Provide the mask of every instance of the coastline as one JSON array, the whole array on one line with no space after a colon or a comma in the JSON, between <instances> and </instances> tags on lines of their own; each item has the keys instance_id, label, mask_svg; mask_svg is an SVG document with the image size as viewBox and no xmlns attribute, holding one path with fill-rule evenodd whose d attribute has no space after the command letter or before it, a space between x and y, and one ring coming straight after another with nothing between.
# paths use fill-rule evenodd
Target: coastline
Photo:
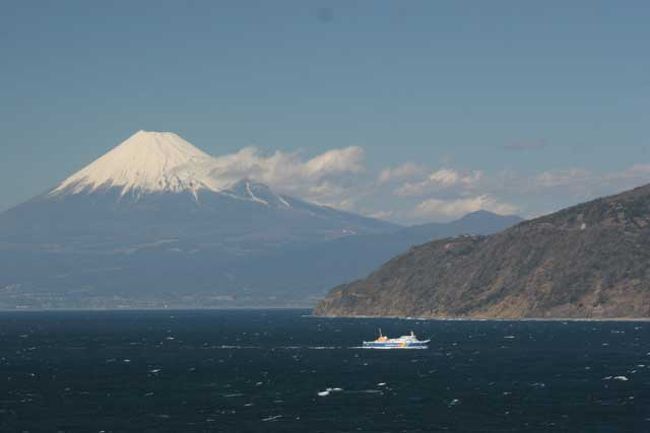
<instances>
[{"instance_id":1,"label":"coastline","mask_svg":"<svg viewBox=\"0 0 650 433\"><path fill-rule=\"evenodd\" d=\"M486 321L503 322L650 322L650 317L632 318L623 317L619 318L574 318L576 317L564 318L560 317L554 318L539 318L533 317L511 318L481 317L422 317L400 316L378 316L356 315L351 316L341 315L329 315L325 316L312 314L303 317L322 319L387 319L417 321L448 321L471 322L482 322Z\"/></svg>"}]
</instances>

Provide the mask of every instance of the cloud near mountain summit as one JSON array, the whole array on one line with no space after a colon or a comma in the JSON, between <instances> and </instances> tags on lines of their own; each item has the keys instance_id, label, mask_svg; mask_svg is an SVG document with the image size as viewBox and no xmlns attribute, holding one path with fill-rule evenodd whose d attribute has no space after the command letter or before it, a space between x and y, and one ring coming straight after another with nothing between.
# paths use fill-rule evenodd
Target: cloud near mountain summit
<instances>
[{"instance_id":1,"label":"cloud near mountain summit","mask_svg":"<svg viewBox=\"0 0 650 433\"><path fill-rule=\"evenodd\" d=\"M557 206L612 193L650 181L650 165L639 164L619 171L597 173L578 167L559 170L541 170L536 173L523 173L506 169L494 173L475 168L443 166L431 167L410 161L374 170L369 169L366 158L373 156L358 145L331 149L320 154L308 156L301 152L263 151L255 147L246 147L234 153L214 157L206 168L219 184L227 185L243 178L249 178L269 185L278 191L322 204L407 224L431 221L447 221L477 210L486 210L503 214L515 213L525 216L537 215L554 210Z\"/></svg>"},{"instance_id":2,"label":"cloud near mountain summit","mask_svg":"<svg viewBox=\"0 0 650 433\"><path fill-rule=\"evenodd\" d=\"M305 158L298 152L289 153L277 151L267 155L254 147L246 147L232 154L215 157L209 168L211 175L224 184L235 182L243 178L249 178L269 185L278 191L299 196L323 204L337 206L344 194L344 180L351 175L357 175L364 172L364 152L362 148L355 146L333 149L310 158Z\"/></svg>"}]
</instances>

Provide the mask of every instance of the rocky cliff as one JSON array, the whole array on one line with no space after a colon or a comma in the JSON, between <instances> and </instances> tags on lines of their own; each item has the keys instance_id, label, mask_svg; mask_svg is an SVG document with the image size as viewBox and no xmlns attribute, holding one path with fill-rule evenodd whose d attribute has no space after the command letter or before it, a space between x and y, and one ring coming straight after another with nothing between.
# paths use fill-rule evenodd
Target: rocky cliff
<instances>
[{"instance_id":1,"label":"rocky cliff","mask_svg":"<svg viewBox=\"0 0 650 433\"><path fill-rule=\"evenodd\" d=\"M315 314L325 316L405 316L428 317L525 318L650 318L650 184L620 194L591 201L546 216L523 222L509 229L490 236L464 236L439 240L416 247L388 262L365 279L334 288L315 308Z\"/></svg>"}]
</instances>

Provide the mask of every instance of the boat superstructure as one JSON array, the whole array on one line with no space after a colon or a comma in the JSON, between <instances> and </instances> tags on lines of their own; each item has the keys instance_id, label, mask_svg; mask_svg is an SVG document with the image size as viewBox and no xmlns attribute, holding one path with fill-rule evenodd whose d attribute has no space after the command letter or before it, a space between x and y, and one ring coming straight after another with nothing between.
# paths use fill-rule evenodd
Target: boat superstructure
<instances>
[{"instance_id":1,"label":"boat superstructure","mask_svg":"<svg viewBox=\"0 0 650 433\"><path fill-rule=\"evenodd\" d=\"M363 341L363 348L380 349L425 349L430 341L431 340L418 340L413 331L411 331L410 335L404 335L397 338L389 338L383 335L381 329L379 329L379 337L373 341Z\"/></svg>"}]
</instances>

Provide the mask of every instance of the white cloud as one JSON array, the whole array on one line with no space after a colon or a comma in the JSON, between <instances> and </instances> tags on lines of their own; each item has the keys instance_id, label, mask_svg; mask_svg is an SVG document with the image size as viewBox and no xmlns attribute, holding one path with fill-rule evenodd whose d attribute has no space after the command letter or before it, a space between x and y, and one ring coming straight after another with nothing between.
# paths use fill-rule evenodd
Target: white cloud
<instances>
[{"instance_id":1,"label":"white cloud","mask_svg":"<svg viewBox=\"0 0 650 433\"><path fill-rule=\"evenodd\" d=\"M650 182L650 164L635 164L622 170L600 173L577 167L565 169L545 171L532 177L529 183L533 191L542 192L552 192L584 198L594 198L599 196L611 194L645 184Z\"/></svg>"},{"instance_id":2,"label":"white cloud","mask_svg":"<svg viewBox=\"0 0 650 433\"><path fill-rule=\"evenodd\" d=\"M461 189L471 189L477 185L483 176L483 172L478 170L467 172L461 172L457 170L446 168L442 168L431 173L426 179L416 182L406 182L394 191L396 195L405 197L414 196L419 196L449 188L455 187Z\"/></svg>"},{"instance_id":3,"label":"white cloud","mask_svg":"<svg viewBox=\"0 0 650 433\"><path fill-rule=\"evenodd\" d=\"M354 146L338 149L334 149L326 152L311 159L304 164L303 169L304 173L309 177L319 179L330 174L347 173L358 173L363 171L362 161L364 154L363 149L359 147Z\"/></svg>"},{"instance_id":4,"label":"white cloud","mask_svg":"<svg viewBox=\"0 0 650 433\"><path fill-rule=\"evenodd\" d=\"M409 179L422 176L426 172L426 168L423 166L408 162L395 167L389 167L382 170L379 175L378 180L381 183L386 183L392 181Z\"/></svg>"},{"instance_id":5,"label":"white cloud","mask_svg":"<svg viewBox=\"0 0 650 433\"><path fill-rule=\"evenodd\" d=\"M436 220L446 220L458 218L468 213L477 211L484 210L504 215L516 213L517 207L511 204L499 202L494 198L488 195L481 195L473 197L444 200L445 199L431 198L427 199L419 203L412 212L412 216L419 219Z\"/></svg>"},{"instance_id":6,"label":"white cloud","mask_svg":"<svg viewBox=\"0 0 650 433\"><path fill-rule=\"evenodd\" d=\"M391 210L383 211L385 210L378 210L380 211L371 212L367 213L367 216L374 218L385 220L388 220L395 216L395 212Z\"/></svg>"},{"instance_id":7,"label":"white cloud","mask_svg":"<svg viewBox=\"0 0 650 433\"><path fill-rule=\"evenodd\" d=\"M548 188L567 186L573 186L579 183L581 184L591 177L591 173L587 170L579 168L571 168L569 169L545 171L537 175L534 179L534 184L539 187Z\"/></svg>"},{"instance_id":8,"label":"white cloud","mask_svg":"<svg viewBox=\"0 0 650 433\"><path fill-rule=\"evenodd\" d=\"M468 174L462 174L455 170L443 168L432 173L429 177L429 181L434 184L446 187L459 184L468 186L473 184L480 180L482 172L478 171L474 171Z\"/></svg>"},{"instance_id":9,"label":"white cloud","mask_svg":"<svg viewBox=\"0 0 650 433\"><path fill-rule=\"evenodd\" d=\"M260 153L259 149L252 147L247 147L233 154L216 157L212 163L211 172L214 177L226 179L232 178L237 180L243 177L249 177L272 184L282 184L291 179L295 181L302 179L318 180L333 174L350 173L358 173L363 171L363 149L355 146L351 147L330 150L305 161L296 153L285 153L277 151L268 156Z\"/></svg>"},{"instance_id":10,"label":"white cloud","mask_svg":"<svg viewBox=\"0 0 650 433\"><path fill-rule=\"evenodd\" d=\"M339 209L353 211L356 203L355 190L354 185L350 185L343 183L338 183L332 180L326 180L310 184L304 184L289 193L294 193L300 197L316 203L330 206Z\"/></svg>"},{"instance_id":11,"label":"white cloud","mask_svg":"<svg viewBox=\"0 0 650 433\"><path fill-rule=\"evenodd\" d=\"M610 173L606 176L606 180L613 182L632 182L636 185L641 185L639 184L650 182L650 164L635 164L619 172Z\"/></svg>"},{"instance_id":12,"label":"white cloud","mask_svg":"<svg viewBox=\"0 0 650 433\"><path fill-rule=\"evenodd\" d=\"M288 153L277 151L269 155L264 154L254 147L248 147L232 154L215 157L206 168L217 182L225 187L244 178L247 178L267 184L278 191L294 195L309 200L336 207L351 208L351 198L346 196L349 189L349 177L364 172L364 153L362 148L353 146L329 150L307 160L298 153Z\"/></svg>"},{"instance_id":13,"label":"white cloud","mask_svg":"<svg viewBox=\"0 0 650 433\"><path fill-rule=\"evenodd\" d=\"M614 193L650 182L650 164L636 164L620 170L600 173L580 167L540 171L536 173L525 173L513 170L505 170L486 173L480 170L457 168L450 166L435 169L412 162L388 167L372 172L366 168L363 149L354 146L333 149L311 157L297 152L281 152L265 153L254 147L245 148L235 153L214 158L209 167L210 172L224 187L245 177L267 184L277 191L310 201L366 215L408 224L418 222L454 219L481 209L502 214L519 213L523 216L539 215L569 205L604 195Z\"/></svg>"}]
</instances>

